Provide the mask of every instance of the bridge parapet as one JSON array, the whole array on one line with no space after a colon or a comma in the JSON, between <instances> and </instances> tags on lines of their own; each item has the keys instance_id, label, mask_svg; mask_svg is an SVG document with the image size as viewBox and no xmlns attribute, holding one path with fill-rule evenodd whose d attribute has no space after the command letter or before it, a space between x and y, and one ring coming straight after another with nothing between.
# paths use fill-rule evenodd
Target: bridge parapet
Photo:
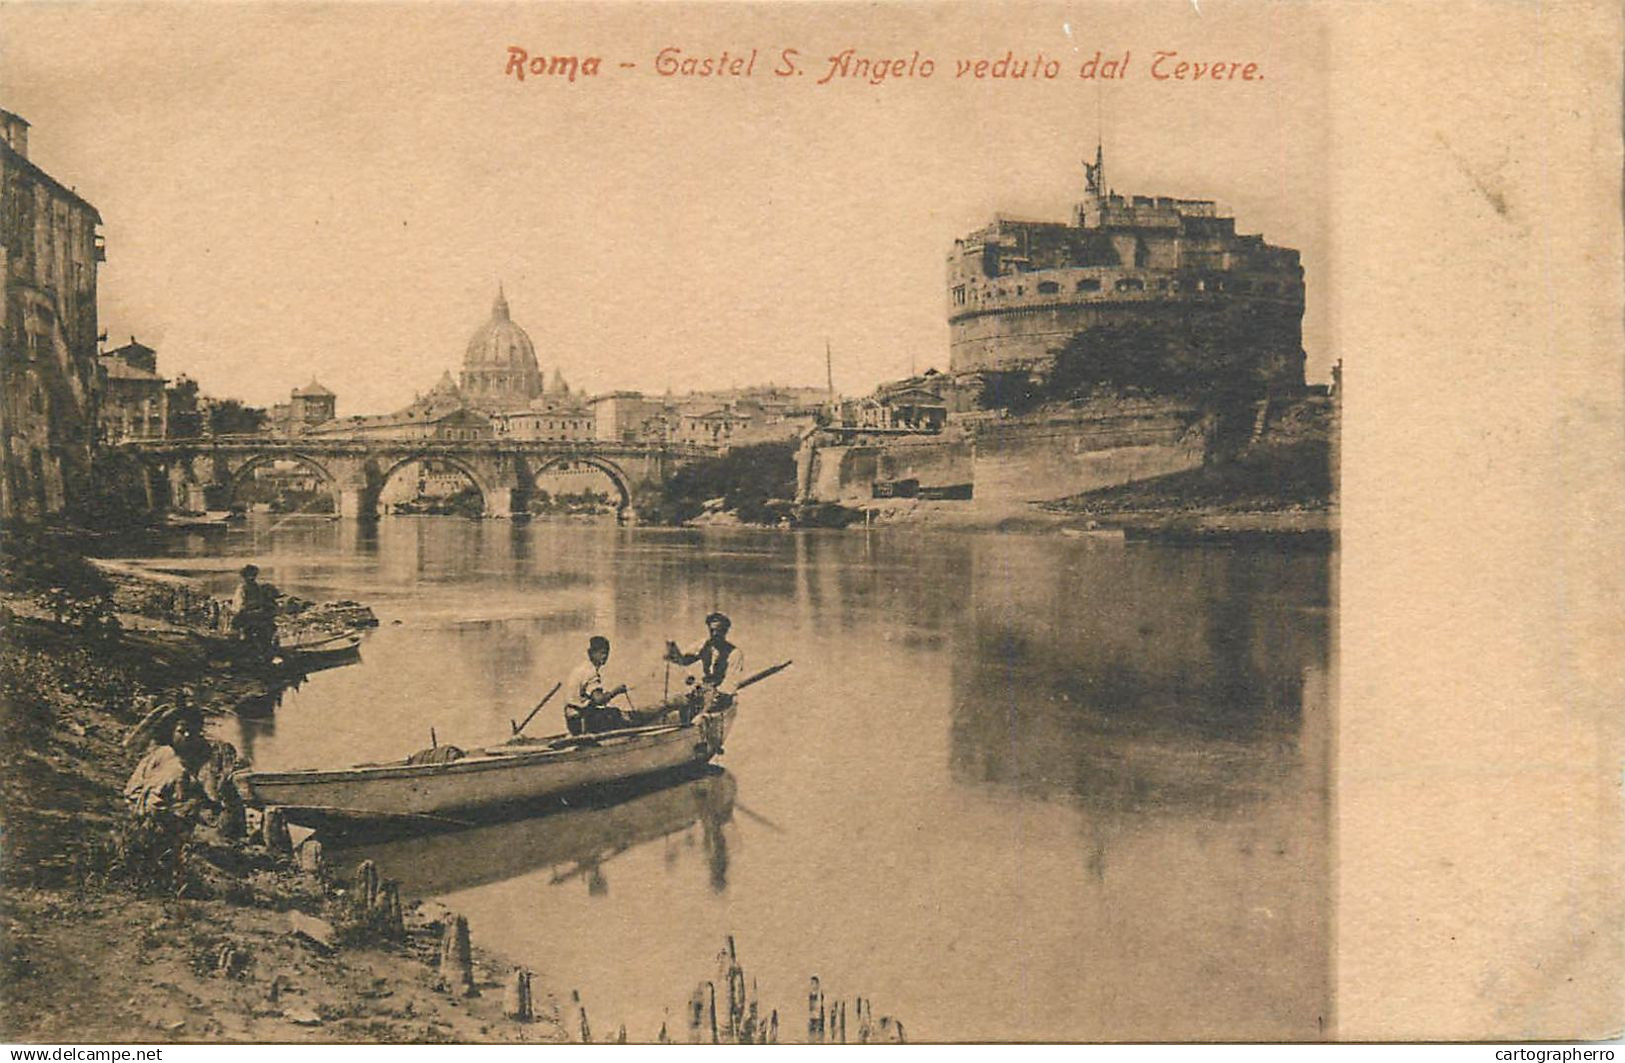
<instances>
[{"instance_id":1,"label":"bridge parapet","mask_svg":"<svg viewBox=\"0 0 1625 1063\"><path fill-rule=\"evenodd\" d=\"M217 436L185 439L135 440L119 444L117 448L150 454L208 451L235 452L243 449L269 453L351 454L356 453L391 454L409 451L441 454L528 455L557 455L577 452L607 457L663 455L689 460L718 455L723 448L689 443L654 443L598 441L381 439L370 437L301 437Z\"/></svg>"},{"instance_id":2,"label":"bridge parapet","mask_svg":"<svg viewBox=\"0 0 1625 1063\"><path fill-rule=\"evenodd\" d=\"M662 482L684 464L719 453L719 448L687 444L589 441L384 439L373 437L303 437L217 436L186 439L130 441L117 449L135 453L170 477L171 499L187 498L194 509L202 488L212 489L218 506L228 506L238 487L259 467L280 460L294 460L312 469L326 484L341 517L375 516L380 489L397 470L417 460L438 460L461 470L481 492L486 516L505 517L524 510L539 474L564 463L584 463L602 470L616 485L623 515L629 514L634 489L643 482Z\"/></svg>"}]
</instances>

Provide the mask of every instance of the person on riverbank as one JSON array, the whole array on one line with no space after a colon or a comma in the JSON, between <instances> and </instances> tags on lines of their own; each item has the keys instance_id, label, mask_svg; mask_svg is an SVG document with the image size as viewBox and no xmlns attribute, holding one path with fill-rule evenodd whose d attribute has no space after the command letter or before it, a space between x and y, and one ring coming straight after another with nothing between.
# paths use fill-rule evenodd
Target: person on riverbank
<instances>
[{"instance_id":1,"label":"person on riverbank","mask_svg":"<svg viewBox=\"0 0 1625 1063\"><path fill-rule=\"evenodd\" d=\"M600 733L631 725L629 719L609 702L629 691L625 684L610 685L604 674L611 650L609 639L595 634L589 641L587 660L575 669L568 681L569 697L565 707L566 726L571 734Z\"/></svg>"},{"instance_id":2,"label":"person on riverbank","mask_svg":"<svg viewBox=\"0 0 1625 1063\"><path fill-rule=\"evenodd\" d=\"M157 744L142 757L125 786L124 794L134 818L158 825L169 834L188 834L196 826L211 827L227 840L242 837L245 820L244 806L230 776L240 767L237 752L232 744L206 739L202 713L183 691L149 726Z\"/></svg>"},{"instance_id":3,"label":"person on riverbank","mask_svg":"<svg viewBox=\"0 0 1625 1063\"><path fill-rule=\"evenodd\" d=\"M727 638L731 627L730 618L720 612L713 612L706 617L707 637L704 643L692 653L686 653L673 641L667 641L665 660L685 666L700 663L701 670L697 683L689 693L683 712L684 722L715 707L722 698L732 698L735 687L744 670L744 653Z\"/></svg>"},{"instance_id":4,"label":"person on riverbank","mask_svg":"<svg viewBox=\"0 0 1625 1063\"><path fill-rule=\"evenodd\" d=\"M273 585L258 582L259 567L251 563L243 566L240 571L241 581L232 599L231 628L257 659L268 660L274 652L276 633L275 620L280 594Z\"/></svg>"}]
</instances>

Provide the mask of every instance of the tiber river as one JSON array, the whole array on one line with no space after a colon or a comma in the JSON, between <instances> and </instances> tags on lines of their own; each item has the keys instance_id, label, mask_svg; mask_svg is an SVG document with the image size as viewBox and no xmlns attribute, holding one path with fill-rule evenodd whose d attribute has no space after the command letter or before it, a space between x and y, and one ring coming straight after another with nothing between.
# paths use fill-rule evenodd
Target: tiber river
<instances>
[{"instance_id":1,"label":"tiber river","mask_svg":"<svg viewBox=\"0 0 1625 1063\"><path fill-rule=\"evenodd\" d=\"M238 563L252 557L280 589L309 598L362 600L381 617L358 664L312 675L267 715L222 720L216 730L264 769L340 765L400 757L438 740L469 747L495 741L582 658L588 635L604 633L637 704L657 701L667 680L659 656L666 638L698 644L707 611L727 610L752 671L788 658L795 666L746 693L718 774L614 804L376 847L372 854L409 895L435 897L468 916L476 941L536 970L541 985L580 989L595 1029L651 1040L663 1020L683 1039L685 1001L730 932L765 1004L778 1007L785 1041L804 1032L807 976L820 975L830 998L863 995L905 1023L911 1040L1316 1039L1328 1020L1331 952L1329 628L1333 557L994 534L677 530L392 516L373 524L256 516L246 528L169 547L226 593ZM561 730L560 696L530 728L539 734Z\"/></svg>"}]
</instances>

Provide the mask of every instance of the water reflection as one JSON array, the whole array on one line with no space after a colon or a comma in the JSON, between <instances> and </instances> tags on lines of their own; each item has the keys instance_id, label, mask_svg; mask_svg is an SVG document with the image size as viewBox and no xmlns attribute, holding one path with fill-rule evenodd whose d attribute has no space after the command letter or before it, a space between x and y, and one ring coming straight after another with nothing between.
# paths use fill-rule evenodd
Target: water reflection
<instances>
[{"instance_id":1,"label":"water reflection","mask_svg":"<svg viewBox=\"0 0 1625 1063\"><path fill-rule=\"evenodd\" d=\"M872 996L920 1036L935 1039L1314 1039L1329 1002L1330 560L1326 557L902 531L789 534L385 518L369 533L324 523L230 532L186 564L222 581L249 555L290 593L364 600L381 618L361 664L313 676L265 721L232 721L262 769L392 760L427 744L431 731L466 748L496 740L581 658L588 634L606 633L636 697L662 689L662 641L695 637L707 612L725 607L754 668L792 657L796 667L746 694L719 778L605 807L415 842L425 850L376 857L387 873L444 898L516 961L556 971L635 1036L652 1037L668 1005L678 1010L725 934L736 934L765 998L786 1007L812 973ZM560 729L551 706L532 728Z\"/></svg>"},{"instance_id":2,"label":"water reflection","mask_svg":"<svg viewBox=\"0 0 1625 1063\"><path fill-rule=\"evenodd\" d=\"M550 887L585 881L590 896L603 897L611 894L611 862L633 848L660 843L670 865L699 840L711 889L719 893L727 889L728 853L722 827L732 820L737 784L729 773L716 769L686 781L659 780L636 789L594 795L584 808L580 803L551 805L530 817L435 834L420 834L388 842L338 847L332 852L337 866L350 869L369 858L388 876L397 879L408 896L438 896L524 876Z\"/></svg>"},{"instance_id":3,"label":"water reflection","mask_svg":"<svg viewBox=\"0 0 1625 1063\"><path fill-rule=\"evenodd\" d=\"M1306 670L1322 665L1326 642L1326 569L1321 559L1275 557L1228 551L1168 551L1153 565L1137 564L1132 552L1104 553L1073 573L1041 571L1026 559L976 546L968 567L968 622L955 629L952 662L951 767L961 783L998 785L1028 796L1068 795L1095 809L1173 813L1183 808L1232 809L1277 792L1299 770ZM1289 568L1295 595L1290 605L1278 597L1283 565Z\"/></svg>"}]
</instances>

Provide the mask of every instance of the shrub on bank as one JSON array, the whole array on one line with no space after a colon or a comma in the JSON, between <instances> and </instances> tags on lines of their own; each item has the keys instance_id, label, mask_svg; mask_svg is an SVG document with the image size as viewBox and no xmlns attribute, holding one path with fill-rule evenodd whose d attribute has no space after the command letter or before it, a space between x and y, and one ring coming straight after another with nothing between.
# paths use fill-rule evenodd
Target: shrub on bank
<instances>
[{"instance_id":1,"label":"shrub on bank","mask_svg":"<svg viewBox=\"0 0 1625 1063\"><path fill-rule=\"evenodd\" d=\"M795 442L772 442L732 448L718 457L703 459L680 469L662 485L647 485L637 502L638 513L645 522L677 526L706 512L707 502L721 498L723 509L734 513L742 523L775 525L784 513L782 507L769 504L794 498L796 477Z\"/></svg>"}]
</instances>

